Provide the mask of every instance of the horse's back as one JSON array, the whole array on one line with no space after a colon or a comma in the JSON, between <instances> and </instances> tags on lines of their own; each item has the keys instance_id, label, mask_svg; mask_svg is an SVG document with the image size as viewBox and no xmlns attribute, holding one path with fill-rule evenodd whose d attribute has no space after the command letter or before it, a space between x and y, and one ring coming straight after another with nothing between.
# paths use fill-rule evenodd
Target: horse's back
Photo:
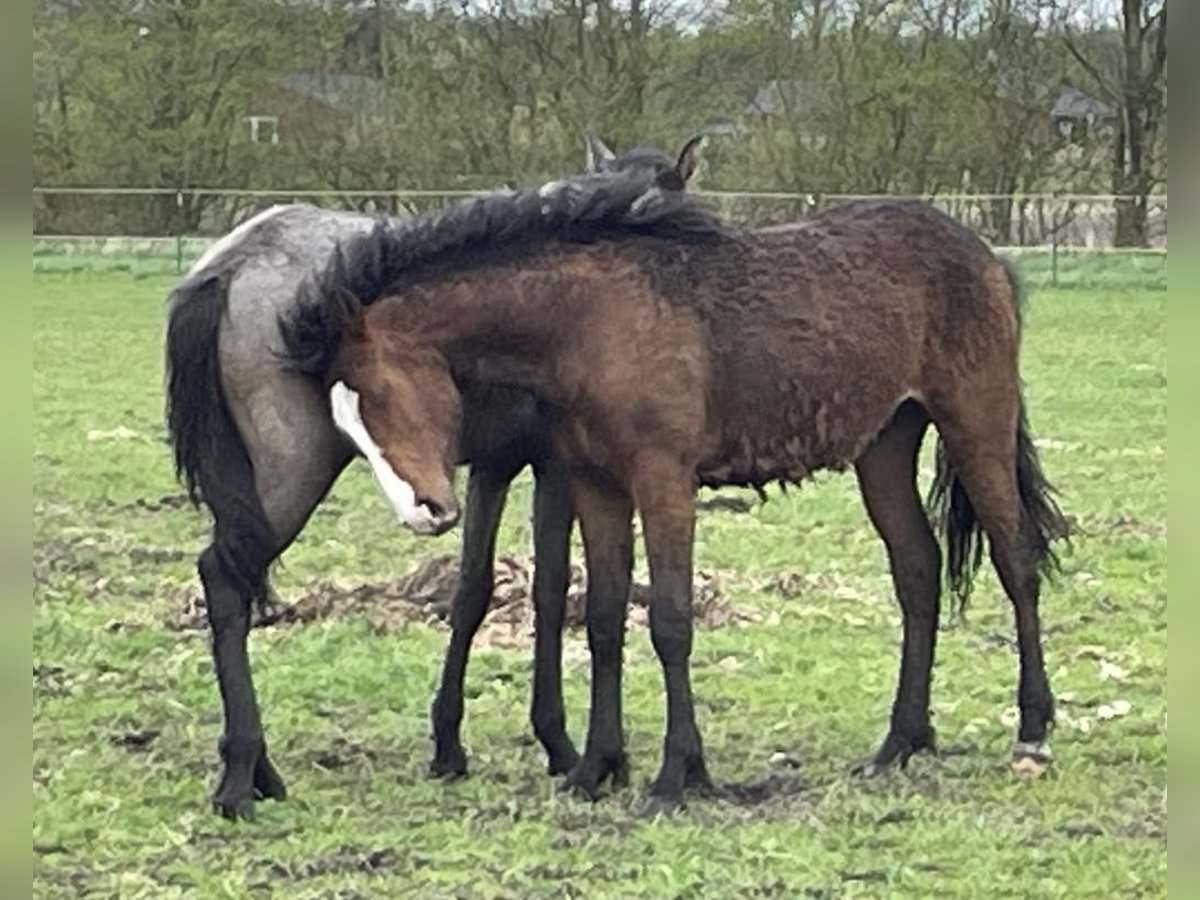
<instances>
[{"instance_id":1,"label":"horse's back","mask_svg":"<svg viewBox=\"0 0 1200 900\"><path fill-rule=\"evenodd\" d=\"M704 263L715 267L714 289L703 302L710 325L714 399L725 431L718 456L726 463L710 473L714 482L755 472L795 477L805 471L852 462L904 400L921 397L931 382L930 371L945 371L948 359L961 364L965 344L984 340L1007 345L1004 322L1012 313L1008 295L998 289L1005 270L985 244L953 219L920 201L866 201L839 207L794 226L740 233L724 251Z\"/></svg>"},{"instance_id":2,"label":"horse's back","mask_svg":"<svg viewBox=\"0 0 1200 900\"><path fill-rule=\"evenodd\" d=\"M228 407L254 464L257 484L277 531L288 531L306 515L312 497L322 492L330 475L340 467L348 452L328 414L327 402L317 381L286 371L279 363L279 316L298 302L305 282L321 277L340 242L371 229L377 218L363 214L323 209L305 203L273 207L253 217L215 243L194 266L187 279L221 278L225 283L224 312L217 340L221 385ZM292 488L291 482L311 482L311 490Z\"/></svg>"}]
</instances>

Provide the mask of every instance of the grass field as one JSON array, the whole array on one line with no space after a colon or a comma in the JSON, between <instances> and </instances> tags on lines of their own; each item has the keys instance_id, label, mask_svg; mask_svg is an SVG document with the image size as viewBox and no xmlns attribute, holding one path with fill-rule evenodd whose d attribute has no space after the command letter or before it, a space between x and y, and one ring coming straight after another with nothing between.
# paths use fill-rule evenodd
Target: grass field
<instances>
[{"instance_id":1,"label":"grass field","mask_svg":"<svg viewBox=\"0 0 1200 900\"><path fill-rule=\"evenodd\" d=\"M178 274L185 271L212 240L201 238L72 238L36 236L33 249L33 271L40 274L124 273L137 280ZM1061 248L1056 259L1046 250L1024 248L1019 256L1027 284L1038 286L1101 288L1167 288L1167 257L1166 253L1110 252L1093 252L1085 248Z\"/></svg>"},{"instance_id":2,"label":"grass field","mask_svg":"<svg viewBox=\"0 0 1200 900\"><path fill-rule=\"evenodd\" d=\"M711 772L727 789L720 799L697 800L673 820L648 823L636 819L637 800L659 761L663 706L660 675L644 624L632 625L627 648L626 709L633 786L593 804L558 797L526 725L530 655L521 630L489 632L471 661L465 735L473 776L451 784L428 781L428 711L446 635L441 625L389 618L350 604L305 624L255 629L251 647L270 747L293 795L286 803L261 804L255 824L229 825L208 812L221 714L204 631L179 627L208 520L180 504L161 422L161 327L168 277L88 272L35 275L33 866L35 896L558 897L1165 896L1166 867L1166 294L1114 276L1111 287L1032 292L1023 364L1032 423L1048 473L1079 530L1062 579L1042 593L1048 667L1061 706L1053 769L1039 781L1018 781L1008 773L1016 666L1010 610L988 568L964 622L945 622L935 676L934 711L944 755L916 757L905 772L861 783L845 773L882 738L896 676L899 623L881 548L864 519L851 476L830 476L750 509L703 512L696 556L740 621L697 633L693 675ZM459 533L422 541L398 529L363 465L349 471L275 574L276 589L286 602L329 590L326 580L387 582L432 554L456 552ZM581 740L586 724L587 656L578 629L570 633L565 679L570 730ZM528 552L529 490L523 479L506 515L502 552Z\"/></svg>"}]
</instances>

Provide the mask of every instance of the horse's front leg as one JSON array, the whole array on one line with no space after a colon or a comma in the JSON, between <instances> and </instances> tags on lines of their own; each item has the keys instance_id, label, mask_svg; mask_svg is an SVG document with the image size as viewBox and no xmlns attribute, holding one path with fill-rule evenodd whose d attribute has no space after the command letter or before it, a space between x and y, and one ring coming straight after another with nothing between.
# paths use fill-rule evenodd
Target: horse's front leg
<instances>
[{"instance_id":1,"label":"horse's front leg","mask_svg":"<svg viewBox=\"0 0 1200 900\"><path fill-rule=\"evenodd\" d=\"M481 464L471 466L468 484L459 585L451 609L451 634L444 662L441 681L431 712L435 751L429 770L436 777L458 777L467 774L467 758L460 741L464 680L471 644L489 606L492 593L496 537L509 486L516 473L509 468L491 469Z\"/></svg>"},{"instance_id":2,"label":"horse's front leg","mask_svg":"<svg viewBox=\"0 0 1200 900\"><path fill-rule=\"evenodd\" d=\"M621 673L625 623L633 560L632 531L632 501L627 495L614 487L583 476L571 476L571 494L583 537L588 573L586 625L592 664L591 709L586 745L582 758L566 777L563 788L594 800L604 780L611 778L615 787L624 786L628 780L628 767L624 746L621 705Z\"/></svg>"},{"instance_id":3,"label":"horse's front leg","mask_svg":"<svg viewBox=\"0 0 1200 900\"><path fill-rule=\"evenodd\" d=\"M662 666L667 698L667 723L662 765L643 807L643 815L669 813L682 805L685 787L707 790L711 787L696 721L690 678L690 657L693 636L692 579L694 524L694 491L691 471L667 457L642 459L635 483L635 497L642 520L651 580L650 622L652 642Z\"/></svg>"},{"instance_id":4,"label":"horse's front leg","mask_svg":"<svg viewBox=\"0 0 1200 900\"><path fill-rule=\"evenodd\" d=\"M549 775L567 774L578 763L579 756L566 731L562 686L562 634L570 572L570 536L573 517L570 498L570 480L566 465L555 456L535 463L534 524L535 568L533 586L535 613L535 649L531 712L531 721L535 733L547 753Z\"/></svg>"}]
</instances>

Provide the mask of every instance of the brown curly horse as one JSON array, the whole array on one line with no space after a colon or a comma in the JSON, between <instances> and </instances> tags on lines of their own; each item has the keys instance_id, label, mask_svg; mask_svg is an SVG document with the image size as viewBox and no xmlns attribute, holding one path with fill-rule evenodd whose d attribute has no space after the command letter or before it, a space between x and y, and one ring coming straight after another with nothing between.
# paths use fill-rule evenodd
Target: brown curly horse
<instances>
[{"instance_id":1,"label":"brown curly horse","mask_svg":"<svg viewBox=\"0 0 1200 900\"><path fill-rule=\"evenodd\" d=\"M284 798L287 789L268 756L246 648L252 603L266 598L268 567L291 543L357 450L331 420L327 395L319 381L279 366L277 317L295 308L303 284L326 270L339 242L372 231L378 217L294 203L273 207L247 221L211 247L171 293L166 339L168 428L178 470L193 500L204 502L213 517L212 541L199 558L225 723L219 749L223 765L213 800L214 809L228 817L251 817L256 798ZM562 614L569 569L569 537L572 521L567 474L550 449L546 416L538 398L520 389L494 385L468 394L459 443L459 461L470 464L459 588L455 598L441 684L431 712L436 746L431 772L451 777L465 773L468 763L460 741L464 677L470 645L491 598L496 532L511 481L528 465L534 470L534 513L536 642L530 718L553 773L566 772L579 757L565 730L560 673ZM644 146L616 154L590 135L586 144L589 172L637 171L666 191L683 190L694 168L698 136L687 141L675 160ZM424 524L431 532L451 527L458 513L450 515Z\"/></svg>"},{"instance_id":2,"label":"brown curly horse","mask_svg":"<svg viewBox=\"0 0 1200 900\"><path fill-rule=\"evenodd\" d=\"M452 480L464 393L483 385L520 387L547 408L554 448L567 465L589 569L587 628L592 657L592 708L585 752L566 777L567 786L592 797L605 779L627 779L621 711L621 658L633 549L630 517L641 514L652 585L651 632L666 680L667 718L662 767L650 788L647 812L674 809L687 788L709 785L690 684L694 495L696 487L796 482L818 469L854 466L867 512L887 548L905 626L899 682L887 737L859 772L877 771L933 745L929 700L943 557L917 492L918 448L931 421L939 434L939 467L933 500L946 541L948 582L964 598L987 536L992 560L1014 608L1020 653L1018 759L1045 758L1054 709L1041 652L1038 600L1041 571L1055 562L1050 541L1066 531L1026 427L1018 369L1020 298L1012 272L969 230L921 202L861 202L830 211L802 224L750 231L727 227L693 196L664 190L634 171L589 177L459 206L413 223L386 225L343 243L344 258L280 324L292 366L326 381L336 421L366 455L401 518L417 529L455 507Z\"/></svg>"}]
</instances>

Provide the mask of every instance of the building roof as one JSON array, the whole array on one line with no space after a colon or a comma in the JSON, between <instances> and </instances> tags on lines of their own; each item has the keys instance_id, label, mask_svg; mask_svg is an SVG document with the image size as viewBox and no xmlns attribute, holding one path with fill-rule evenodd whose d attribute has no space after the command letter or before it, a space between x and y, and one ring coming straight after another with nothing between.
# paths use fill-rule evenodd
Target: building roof
<instances>
[{"instance_id":1,"label":"building roof","mask_svg":"<svg viewBox=\"0 0 1200 900\"><path fill-rule=\"evenodd\" d=\"M830 91L822 85L802 78L784 80L780 79L772 80L762 85L756 92L754 96L743 108L743 113L752 114L779 115L787 110L808 109L827 104L830 98Z\"/></svg>"},{"instance_id":2,"label":"building roof","mask_svg":"<svg viewBox=\"0 0 1200 900\"><path fill-rule=\"evenodd\" d=\"M382 115L388 106L387 89L383 82L367 76L352 74L333 74L317 72L292 72L275 79L276 85L313 101L321 103L346 115L358 118L371 118Z\"/></svg>"},{"instance_id":3,"label":"building roof","mask_svg":"<svg viewBox=\"0 0 1200 900\"><path fill-rule=\"evenodd\" d=\"M1111 118L1114 114L1113 108L1099 99L1071 86L1066 86L1059 94L1051 110L1051 117L1056 120L1078 120Z\"/></svg>"}]
</instances>

